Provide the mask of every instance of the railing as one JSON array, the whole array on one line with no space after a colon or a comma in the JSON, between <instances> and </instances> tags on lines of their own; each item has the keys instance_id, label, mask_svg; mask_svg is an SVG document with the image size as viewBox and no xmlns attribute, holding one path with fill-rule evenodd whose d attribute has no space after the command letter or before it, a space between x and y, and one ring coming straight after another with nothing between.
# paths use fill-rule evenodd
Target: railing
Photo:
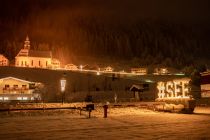
<instances>
[{"instance_id":1,"label":"railing","mask_svg":"<svg viewBox=\"0 0 210 140\"><path fill-rule=\"evenodd\" d=\"M30 93L30 89L28 88L3 88L3 93L11 93L15 94L20 93Z\"/></svg>"}]
</instances>

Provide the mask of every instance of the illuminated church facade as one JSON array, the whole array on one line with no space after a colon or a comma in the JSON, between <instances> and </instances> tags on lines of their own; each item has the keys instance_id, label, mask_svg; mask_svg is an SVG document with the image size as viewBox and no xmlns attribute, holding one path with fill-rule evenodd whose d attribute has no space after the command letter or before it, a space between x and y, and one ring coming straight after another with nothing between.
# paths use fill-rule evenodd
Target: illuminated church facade
<instances>
[{"instance_id":1,"label":"illuminated church facade","mask_svg":"<svg viewBox=\"0 0 210 140\"><path fill-rule=\"evenodd\" d=\"M15 66L19 67L23 67L40 68L56 68L60 67L60 61L58 64L58 60L52 58L52 52L50 51L43 51L31 50L30 47L30 41L28 36L27 36L24 44L24 48L20 50L16 57L15 58ZM55 64L54 62L56 61L56 65L53 64Z\"/></svg>"}]
</instances>

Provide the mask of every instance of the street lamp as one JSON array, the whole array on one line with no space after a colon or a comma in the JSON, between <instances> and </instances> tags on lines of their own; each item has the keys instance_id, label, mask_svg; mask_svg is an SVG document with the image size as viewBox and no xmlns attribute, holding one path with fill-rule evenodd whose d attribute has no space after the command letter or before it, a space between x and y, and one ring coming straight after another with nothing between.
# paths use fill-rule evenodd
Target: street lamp
<instances>
[{"instance_id":1,"label":"street lamp","mask_svg":"<svg viewBox=\"0 0 210 140\"><path fill-rule=\"evenodd\" d=\"M82 72L83 68L83 65L80 65L80 69Z\"/></svg>"},{"instance_id":2,"label":"street lamp","mask_svg":"<svg viewBox=\"0 0 210 140\"><path fill-rule=\"evenodd\" d=\"M60 83L62 96L62 103L64 103L65 92L66 86L66 74L65 72L60 80Z\"/></svg>"},{"instance_id":3,"label":"street lamp","mask_svg":"<svg viewBox=\"0 0 210 140\"><path fill-rule=\"evenodd\" d=\"M100 72L98 70L96 74L99 75L100 75Z\"/></svg>"}]
</instances>

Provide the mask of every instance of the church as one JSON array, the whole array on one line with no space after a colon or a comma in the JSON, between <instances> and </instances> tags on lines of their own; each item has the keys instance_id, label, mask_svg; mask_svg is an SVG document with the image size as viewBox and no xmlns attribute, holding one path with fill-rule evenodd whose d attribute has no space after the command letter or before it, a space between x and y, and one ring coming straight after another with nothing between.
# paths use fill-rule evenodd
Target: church
<instances>
[{"instance_id":1,"label":"church","mask_svg":"<svg viewBox=\"0 0 210 140\"><path fill-rule=\"evenodd\" d=\"M58 64L58 60L52 58L52 52L50 51L45 51L31 50L30 47L30 41L28 35L24 43L24 48L20 50L20 51L15 58L15 66L19 67L23 67L40 68L59 68L60 66L60 61ZM56 65L54 65L54 61L56 61Z\"/></svg>"}]
</instances>

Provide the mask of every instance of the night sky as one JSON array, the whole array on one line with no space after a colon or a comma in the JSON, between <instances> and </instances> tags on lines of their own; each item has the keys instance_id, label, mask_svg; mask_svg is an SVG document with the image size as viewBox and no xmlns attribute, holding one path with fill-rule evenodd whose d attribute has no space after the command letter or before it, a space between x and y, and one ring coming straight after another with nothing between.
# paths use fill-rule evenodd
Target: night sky
<instances>
[{"instance_id":1,"label":"night sky","mask_svg":"<svg viewBox=\"0 0 210 140\"><path fill-rule=\"evenodd\" d=\"M207 0L184 0L186 1L178 0L129 0L75 0L14 0L16 1L10 0L1 0L0 10L0 14L1 20L8 20L8 18L11 20L19 20L19 18L32 14L35 12L42 12L47 9L56 10L61 10L65 8L73 10L77 10L83 12L85 11L86 14L92 12L97 15L100 13L105 15L114 16L124 19L129 19L133 18L135 19L140 18L144 19L145 18L161 19L165 20L181 22L209 23L210 19L210 2Z\"/></svg>"}]
</instances>

